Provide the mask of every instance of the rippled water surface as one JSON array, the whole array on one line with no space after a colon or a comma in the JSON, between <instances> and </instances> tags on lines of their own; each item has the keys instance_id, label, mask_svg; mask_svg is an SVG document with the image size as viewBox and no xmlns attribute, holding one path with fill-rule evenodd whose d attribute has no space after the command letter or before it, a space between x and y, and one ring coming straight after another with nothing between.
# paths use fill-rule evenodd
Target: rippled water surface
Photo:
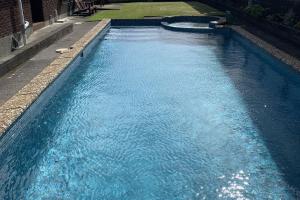
<instances>
[{"instance_id":1,"label":"rippled water surface","mask_svg":"<svg viewBox=\"0 0 300 200\"><path fill-rule=\"evenodd\" d=\"M201 23L185 22L178 22L169 24L170 26L175 27L190 28L192 27L192 28L207 27L210 25L207 23Z\"/></svg>"},{"instance_id":2,"label":"rippled water surface","mask_svg":"<svg viewBox=\"0 0 300 200\"><path fill-rule=\"evenodd\" d=\"M50 100L49 104L22 127L11 129L16 139L7 143L6 137L1 140L0 163L0 199L48 199L157 200L216 199L295 199L300 196L300 79L298 75L263 55L254 53L257 49L248 46L235 37L172 32L159 28L112 28L104 39L70 76L63 86ZM5 135L12 137L12 132Z\"/></svg>"}]
</instances>

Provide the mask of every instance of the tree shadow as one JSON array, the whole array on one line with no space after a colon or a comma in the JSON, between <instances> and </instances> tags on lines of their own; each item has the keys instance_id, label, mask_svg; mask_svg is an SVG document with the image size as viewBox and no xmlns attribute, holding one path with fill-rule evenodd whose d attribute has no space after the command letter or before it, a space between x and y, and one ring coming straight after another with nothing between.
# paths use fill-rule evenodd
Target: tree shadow
<instances>
[{"instance_id":1,"label":"tree shadow","mask_svg":"<svg viewBox=\"0 0 300 200\"><path fill-rule=\"evenodd\" d=\"M224 12L223 12L212 7L206 4L196 1L186 1L185 3L192 7L192 8L196 10L201 14L199 15L218 16L224 16Z\"/></svg>"}]
</instances>

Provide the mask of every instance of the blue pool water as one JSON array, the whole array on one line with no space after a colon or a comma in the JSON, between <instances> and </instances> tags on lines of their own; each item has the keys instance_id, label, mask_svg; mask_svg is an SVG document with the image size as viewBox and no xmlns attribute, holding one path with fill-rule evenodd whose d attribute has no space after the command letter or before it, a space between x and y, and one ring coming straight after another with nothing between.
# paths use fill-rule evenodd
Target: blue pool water
<instances>
[{"instance_id":1,"label":"blue pool water","mask_svg":"<svg viewBox=\"0 0 300 200\"><path fill-rule=\"evenodd\" d=\"M158 27L154 28L112 28L101 42L92 52L76 69L40 112L30 114L31 119L15 125L0 142L0 199L77 199L138 200L235 199L295 199L300 197L300 76L264 54L257 54L257 49L236 36L213 35L171 32ZM6 138L14 137L13 141Z\"/></svg>"}]
</instances>

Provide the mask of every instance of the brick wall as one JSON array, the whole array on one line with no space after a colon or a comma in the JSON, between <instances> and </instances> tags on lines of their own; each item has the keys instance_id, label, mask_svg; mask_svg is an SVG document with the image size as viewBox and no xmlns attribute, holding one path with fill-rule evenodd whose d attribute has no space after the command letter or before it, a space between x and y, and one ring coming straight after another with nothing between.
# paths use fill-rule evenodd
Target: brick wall
<instances>
[{"instance_id":1,"label":"brick wall","mask_svg":"<svg viewBox=\"0 0 300 200\"><path fill-rule=\"evenodd\" d=\"M57 10L58 14L59 15L67 13L67 0L43 0L43 6L44 20L49 20L49 16L55 17L55 10Z\"/></svg>"},{"instance_id":2,"label":"brick wall","mask_svg":"<svg viewBox=\"0 0 300 200\"><path fill-rule=\"evenodd\" d=\"M16 32L19 32L21 27L19 15L17 0L0 0L0 38L4 37ZM32 21L31 14L31 10L29 0L23 0L23 4L25 20L30 22Z\"/></svg>"},{"instance_id":3,"label":"brick wall","mask_svg":"<svg viewBox=\"0 0 300 200\"><path fill-rule=\"evenodd\" d=\"M10 35L13 33L19 32L21 27L18 7L17 0L0 0L0 38ZM55 17L55 10L57 10L59 14L63 14L67 12L67 0L40 0L43 1L43 7L44 19L45 21L49 20L49 16ZM32 18L31 11L30 0L22 0L24 12L25 20L30 22L31 24L32 22Z\"/></svg>"},{"instance_id":4,"label":"brick wall","mask_svg":"<svg viewBox=\"0 0 300 200\"><path fill-rule=\"evenodd\" d=\"M43 0L43 6L44 20L49 20L49 16L52 15L50 16L55 17L55 11L57 8L57 4L58 0Z\"/></svg>"},{"instance_id":5,"label":"brick wall","mask_svg":"<svg viewBox=\"0 0 300 200\"><path fill-rule=\"evenodd\" d=\"M0 57L8 55L12 50L12 41L13 43L12 35L21 31L21 23L19 10L18 5L18 0L0 0ZM32 13L31 5L34 5L36 7L33 13L35 14L34 17L36 22L46 21L47 23L49 20L49 16L55 17L55 11L56 9L59 15L67 13L68 3L67 5L68 0L22 0L23 9L24 13L25 21L29 21L31 25L33 20ZM26 33L29 35L34 28L30 27ZM35 4L39 2L42 4ZM44 11L42 12L38 11Z\"/></svg>"}]
</instances>

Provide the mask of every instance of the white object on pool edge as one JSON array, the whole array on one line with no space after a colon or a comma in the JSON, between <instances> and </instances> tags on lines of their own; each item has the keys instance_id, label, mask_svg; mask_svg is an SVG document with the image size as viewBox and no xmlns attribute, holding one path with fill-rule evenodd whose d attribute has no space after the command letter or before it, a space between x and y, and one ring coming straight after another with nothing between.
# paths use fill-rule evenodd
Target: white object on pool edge
<instances>
[{"instance_id":1,"label":"white object on pool edge","mask_svg":"<svg viewBox=\"0 0 300 200\"><path fill-rule=\"evenodd\" d=\"M61 49L56 49L56 53L60 53L61 54L69 52L71 50L68 48L59 48Z\"/></svg>"}]
</instances>

